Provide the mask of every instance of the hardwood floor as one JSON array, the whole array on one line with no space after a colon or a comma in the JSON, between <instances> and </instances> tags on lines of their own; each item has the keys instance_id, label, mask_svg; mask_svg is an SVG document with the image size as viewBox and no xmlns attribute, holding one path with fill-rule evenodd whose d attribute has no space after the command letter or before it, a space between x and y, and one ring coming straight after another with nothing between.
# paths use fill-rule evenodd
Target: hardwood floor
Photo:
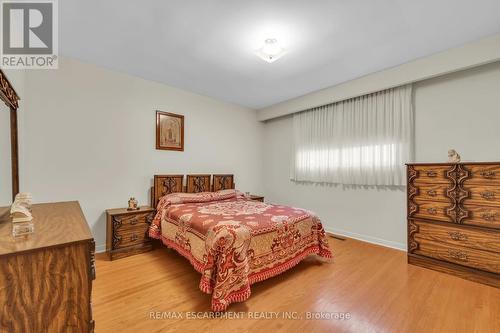
<instances>
[{"instance_id":1,"label":"hardwood floor","mask_svg":"<svg viewBox=\"0 0 500 333\"><path fill-rule=\"evenodd\" d=\"M97 259L97 278L94 283L93 306L97 333L112 332L262 332L460 332L500 332L500 290L449 275L407 264L406 253L350 239L343 241L329 238L335 257L334 263L321 263L314 257L310 257L288 272L252 286L252 296L245 302L231 305L228 310L233 316L245 311L242 319L187 319L187 312L204 312L210 310L210 296L202 293L198 288L200 276L185 259L171 250L164 248L111 262L101 253ZM322 312L349 312L351 318L342 320L305 320L306 312ZM183 319L150 319L151 312L179 312ZM278 312L279 319L250 319L248 315L263 311ZM283 318L284 314L303 316L301 320Z\"/></svg>"}]
</instances>

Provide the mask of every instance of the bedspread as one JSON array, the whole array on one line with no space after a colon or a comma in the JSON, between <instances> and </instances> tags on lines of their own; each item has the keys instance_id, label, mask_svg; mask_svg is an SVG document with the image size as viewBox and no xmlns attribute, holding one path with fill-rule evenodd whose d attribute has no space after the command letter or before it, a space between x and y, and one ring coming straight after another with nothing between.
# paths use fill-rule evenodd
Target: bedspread
<instances>
[{"instance_id":1,"label":"bedspread","mask_svg":"<svg viewBox=\"0 0 500 333\"><path fill-rule=\"evenodd\" d=\"M250 285L281 273L294 266L307 256L314 253L325 258L332 257L320 219L315 215L305 210L286 206L268 204L247 199L240 192L233 190L192 194L182 193L169 194L161 198L157 208L157 213L149 229L150 237L162 240L165 245L174 249L189 260L196 270L202 274L200 285L201 290L212 295L212 311L224 311L230 303L243 301L249 298L251 292Z\"/></svg>"}]
</instances>

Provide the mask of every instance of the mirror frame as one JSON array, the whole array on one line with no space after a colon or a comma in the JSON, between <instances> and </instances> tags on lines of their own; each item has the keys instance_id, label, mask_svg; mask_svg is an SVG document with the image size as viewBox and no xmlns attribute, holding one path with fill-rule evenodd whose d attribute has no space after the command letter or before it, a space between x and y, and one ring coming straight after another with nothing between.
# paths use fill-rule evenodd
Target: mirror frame
<instances>
[{"instance_id":1,"label":"mirror frame","mask_svg":"<svg viewBox=\"0 0 500 333\"><path fill-rule=\"evenodd\" d=\"M11 161L12 193L12 201L19 192L19 170L18 147L18 138L17 111L19 107L18 102L20 99L4 72L0 68L0 99L10 108L10 124L11 146Z\"/></svg>"}]
</instances>

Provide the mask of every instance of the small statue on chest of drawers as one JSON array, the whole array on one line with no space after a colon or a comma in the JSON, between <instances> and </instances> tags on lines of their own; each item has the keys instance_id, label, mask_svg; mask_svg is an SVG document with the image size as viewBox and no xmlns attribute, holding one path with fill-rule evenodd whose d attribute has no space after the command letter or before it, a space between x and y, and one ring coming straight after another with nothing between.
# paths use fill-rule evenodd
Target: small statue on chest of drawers
<instances>
[{"instance_id":1,"label":"small statue on chest of drawers","mask_svg":"<svg viewBox=\"0 0 500 333\"><path fill-rule=\"evenodd\" d=\"M141 208L138 205L138 201L133 197L131 197L128 202L128 206L127 210L130 211L134 210L138 210Z\"/></svg>"},{"instance_id":2,"label":"small statue on chest of drawers","mask_svg":"<svg viewBox=\"0 0 500 333\"><path fill-rule=\"evenodd\" d=\"M450 149L449 151L448 149L448 162L451 163L459 163L461 160L461 158L459 154L454 149Z\"/></svg>"}]
</instances>

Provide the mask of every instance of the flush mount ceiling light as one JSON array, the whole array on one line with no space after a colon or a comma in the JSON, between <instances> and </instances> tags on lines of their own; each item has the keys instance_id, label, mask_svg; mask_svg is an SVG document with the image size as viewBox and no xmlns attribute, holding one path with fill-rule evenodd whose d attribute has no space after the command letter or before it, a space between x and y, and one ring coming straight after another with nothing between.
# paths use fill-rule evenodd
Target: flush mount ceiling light
<instances>
[{"instance_id":1,"label":"flush mount ceiling light","mask_svg":"<svg viewBox=\"0 0 500 333\"><path fill-rule=\"evenodd\" d=\"M276 38L269 38L264 40L264 44L261 48L256 51L256 55L258 56L265 61L271 63L275 61L281 57L286 53L284 49L280 46Z\"/></svg>"}]
</instances>

